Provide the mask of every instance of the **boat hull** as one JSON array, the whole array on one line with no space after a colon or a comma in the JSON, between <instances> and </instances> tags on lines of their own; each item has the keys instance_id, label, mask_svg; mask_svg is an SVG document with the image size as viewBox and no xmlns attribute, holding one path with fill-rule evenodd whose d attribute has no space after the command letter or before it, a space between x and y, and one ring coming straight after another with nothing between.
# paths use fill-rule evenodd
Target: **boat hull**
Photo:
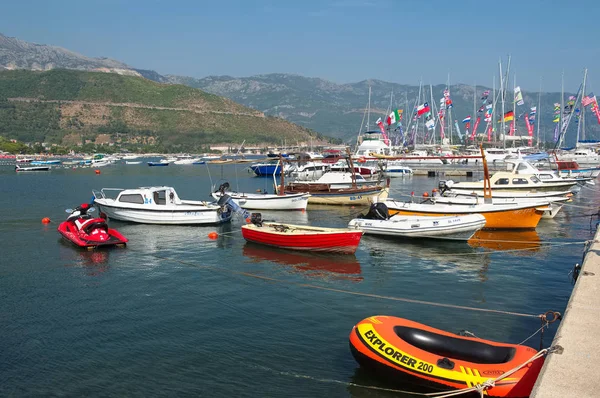
<instances>
[{"instance_id":1,"label":"boat hull","mask_svg":"<svg viewBox=\"0 0 600 398\"><path fill-rule=\"evenodd\" d=\"M365 219L354 219L349 222L348 227L362 230L367 234L389 236L407 238L431 238L438 239L467 240L471 238L477 230L483 228L486 223L485 217L478 214L471 214L467 215L446 217L427 217L395 216L387 220Z\"/></svg>"},{"instance_id":2,"label":"boat hull","mask_svg":"<svg viewBox=\"0 0 600 398\"><path fill-rule=\"evenodd\" d=\"M247 193L225 192L239 206L245 209L252 210L305 210L307 207L310 195L308 193L288 194L282 195L282 196L274 194L255 194ZM219 192L211 194L217 200L222 196Z\"/></svg>"},{"instance_id":3,"label":"boat hull","mask_svg":"<svg viewBox=\"0 0 600 398\"><path fill-rule=\"evenodd\" d=\"M232 216L231 210L223 212L221 209L213 209L195 208L192 206L187 206L177 209L157 209L126 208L106 204L106 200L95 199L95 204L108 218L123 221L147 224L184 225L202 225L219 224L230 221Z\"/></svg>"},{"instance_id":4,"label":"boat hull","mask_svg":"<svg viewBox=\"0 0 600 398\"><path fill-rule=\"evenodd\" d=\"M384 201L386 200L389 194L389 188L377 188L355 189L349 188L345 189L317 190L311 191L308 200L308 204L341 205L363 205L367 206L372 203ZM288 192L286 187L286 193Z\"/></svg>"},{"instance_id":5,"label":"boat hull","mask_svg":"<svg viewBox=\"0 0 600 398\"><path fill-rule=\"evenodd\" d=\"M483 339L461 336L405 319L387 316L374 316L363 320L353 327L349 337L351 352L360 365L390 377L394 381L406 381L440 390L461 389L484 384L487 380L496 378L526 362L536 355L537 351L527 346L501 343ZM504 379L496 381L494 386L487 390L487 395L495 397L529 397L545 358L540 357Z\"/></svg>"},{"instance_id":6,"label":"boat hull","mask_svg":"<svg viewBox=\"0 0 600 398\"><path fill-rule=\"evenodd\" d=\"M512 209L501 207L496 209L490 208L483 210L475 206L465 206L461 205L451 206L422 205L392 201L385 201L390 216L398 214L402 215L419 216L456 216L468 214L478 213L484 216L486 220L485 229L535 229L537 226L544 212L548 210L547 206L535 206Z\"/></svg>"},{"instance_id":7,"label":"boat hull","mask_svg":"<svg viewBox=\"0 0 600 398\"><path fill-rule=\"evenodd\" d=\"M252 224L242 225L242 235L247 241L286 249L323 252L331 252L343 254L354 254L360 242L363 232L354 230L334 228L325 228L285 224L267 223L263 223L262 226Z\"/></svg>"}]
</instances>

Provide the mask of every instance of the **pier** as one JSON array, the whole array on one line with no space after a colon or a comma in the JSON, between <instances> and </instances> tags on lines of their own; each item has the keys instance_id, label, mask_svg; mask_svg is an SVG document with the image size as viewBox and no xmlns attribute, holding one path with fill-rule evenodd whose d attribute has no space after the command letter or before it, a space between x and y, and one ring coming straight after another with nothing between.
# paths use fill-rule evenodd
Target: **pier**
<instances>
[{"instance_id":1,"label":"pier","mask_svg":"<svg viewBox=\"0 0 600 398\"><path fill-rule=\"evenodd\" d=\"M598 314L600 306L600 230L598 230L583 262L578 279L572 293L562 320L552 345L563 347L558 352L550 354L547 358L531 395L532 398L595 397L600 396L600 318Z\"/></svg>"}]
</instances>

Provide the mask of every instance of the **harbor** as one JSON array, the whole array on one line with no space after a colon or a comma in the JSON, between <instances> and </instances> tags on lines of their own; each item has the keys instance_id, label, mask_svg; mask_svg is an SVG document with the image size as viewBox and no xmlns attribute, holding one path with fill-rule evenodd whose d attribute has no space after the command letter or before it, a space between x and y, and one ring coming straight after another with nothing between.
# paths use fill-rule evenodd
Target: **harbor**
<instances>
[{"instance_id":1,"label":"harbor","mask_svg":"<svg viewBox=\"0 0 600 398\"><path fill-rule=\"evenodd\" d=\"M486 231L470 241L401 240L364 235L354 255L330 255L271 248L243 240L240 227L247 223L238 216L223 225L201 226L144 225L110 220L109 224L129 239L125 248L80 251L60 237L55 228L66 216L64 209L89 201L93 188L171 185L180 197L210 200L214 187L228 180L232 190L242 192L273 191L274 178L252 176L243 164L155 167L118 163L95 173L93 168L58 168L46 173L19 174L8 165L0 169L6 188L18 201L3 197L1 226L6 242L4 277L0 281L7 309L2 350L6 356L1 395L53 394L60 390L69 395L97 394L122 395L132 389L143 395L159 389L185 394L224 396L286 395L291 396L412 396L403 391L417 391L410 385L390 384L356 364L347 345L352 327L362 319L379 314L407 318L454 333L467 331L482 338L534 347L550 347L558 326L569 321L567 306L573 287L569 274L596 232L598 186L585 185L555 218L542 220L535 230L513 231ZM305 211L261 211L263 219L292 224L342 228L369 207L309 205ZM391 180L390 197L407 200L438 187L441 176L413 175ZM548 326L541 341L539 315L549 311L566 312L566 319ZM57 384L56 380L68 374L71 382ZM53 221L48 224L39 224L44 216ZM461 176L461 181L478 180Z\"/></svg>"}]
</instances>

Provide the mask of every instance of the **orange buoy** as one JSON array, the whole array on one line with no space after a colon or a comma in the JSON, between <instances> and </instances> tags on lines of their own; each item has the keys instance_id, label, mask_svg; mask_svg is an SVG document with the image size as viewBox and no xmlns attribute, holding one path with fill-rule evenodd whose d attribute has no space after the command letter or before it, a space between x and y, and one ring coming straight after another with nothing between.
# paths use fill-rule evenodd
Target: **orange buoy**
<instances>
[{"instance_id":1,"label":"orange buoy","mask_svg":"<svg viewBox=\"0 0 600 398\"><path fill-rule=\"evenodd\" d=\"M101 171L97 169L95 170L95 174L101 174Z\"/></svg>"},{"instance_id":2,"label":"orange buoy","mask_svg":"<svg viewBox=\"0 0 600 398\"><path fill-rule=\"evenodd\" d=\"M208 238L212 240L214 240L218 238L218 233L213 231L208 234Z\"/></svg>"},{"instance_id":3,"label":"orange buoy","mask_svg":"<svg viewBox=\"0 0 600 398\"><path fill-rule=\"evenodd\" d=\"M41 221L42 223L43 224L49 224L51 222L50 218L46 217L44 217L44 219L43 217Z\"/></svg>"},{"instance_id":4,"label":"orange buoy","mask_svg":"<svg viewBox=\"0 0 600 398\"><path fill-rule=\"evenodd\" d=\"M423 197L429 197L429 193L428 192L424 192L423 195Z\"/></svg>"},{"instance_id":5,"label":"orange buoy","mask_svg":"<svg viewBox=\"0 0 600 398\"><path fill-rule=\"evenodd\" d=\"M306 209L301 209L302 214L303 213L306 212Z\"/></svg>"},{"instance_id":6,"label":"orange buoy","mask_svg":"<svg viewBox=\"0 0 600 398\"><path fill-rule=\"evenodd\" d=\"M250 223L251 221L251 219L249 218L247 218L245 219L246 223Z\"/></svg>"}]
</instances>

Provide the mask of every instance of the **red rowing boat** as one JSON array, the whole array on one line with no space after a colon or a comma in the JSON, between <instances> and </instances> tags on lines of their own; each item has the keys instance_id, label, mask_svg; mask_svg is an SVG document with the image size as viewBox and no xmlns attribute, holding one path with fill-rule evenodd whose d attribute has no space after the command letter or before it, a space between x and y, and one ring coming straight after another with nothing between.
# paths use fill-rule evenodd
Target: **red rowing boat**
<instances>
[{"instance_id":1,"label":"red rowing boat","mask_svg":"<svg viewBox=\"0 0 600 398\"><path fill-rule=\"evenodd\" d=\"M346 254L354 254L360 242L363 232L359 231L342 228L328 228L311 226L264 222L260 220L253 219L253 224L242 225L242 235L248 241L271 246L287 249L326 252L332 252Z\"/></svg>"}]
</instances>

